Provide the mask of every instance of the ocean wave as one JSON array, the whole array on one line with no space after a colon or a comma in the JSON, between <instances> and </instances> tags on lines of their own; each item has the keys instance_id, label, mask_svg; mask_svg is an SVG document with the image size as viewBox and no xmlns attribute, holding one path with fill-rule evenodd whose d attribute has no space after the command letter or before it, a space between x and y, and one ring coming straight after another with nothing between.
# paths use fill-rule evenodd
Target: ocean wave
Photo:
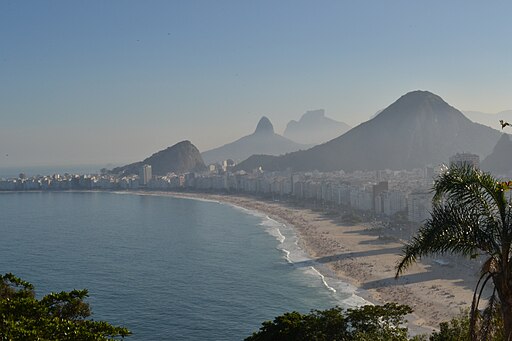
<instances>
[{"instance_id":1,"label":"ocean wave","mask_svg":"<svg viewBox=\"0 0 512 341\"><path fill-rule=\"evenodd\" d=\"M271 218L267 215L261 214L258 212L254 212L256 216L261 218L259 225L270 235L276 238L278 242L276 248L283 253L283 258L290 264L296 267L298 271L303 271L305 283L309 285L314 282L311 278L320 278L320 282L319 287L326 289L333 300L337 304L344 307L355 307L371 303L358 295L358 288L343 281L335 277L330 269L312 259L299 245L299 239L296 231L293 226L281 223Z\"/></svg>"},{"instance_id":2,"label":"ocean wave","mask_svg":"<svg viewBox=\"0 0 512 341\"><path fill-rule=\"evenodd\" d=\"M286 259L288 263L293 264L293 263L290 259L290 251L287 250L283 248L284 249L280 249L285 253L285 259Z\"/></svg>"},{"instance_id":3,"label":"ocean wave","mask_svg":"<svg viewBox=\"0 0 512 341\"><path fill-rule=\"evenodd\" d=\"M325 276L318 271L315 267L311 266L310 268L316 273L317 273L319 277L320 277L323 284L326 288L334 293L338 292L326 282Z\"/></svg>"},{"instance_id":4,"label":"ocean wave","mask_svg":"<svg viewBox=\"0 0 512 341\"><path fill-rule=\"evenodd\" d=\"M188 199L225 204L245 213L260 218L261 222L259 224L267 233L275 238L278 242L276 249L281 251L286 262L297 268L297 271L302 271L304 274L305 283L311 283L311 278L320 277L321 281L321 287L326 289L333 300L342 307L355 307L371 303L367 301L356 293L359 289L335 277L331 270L327 268L323 265L314 261L299 245L299 239L296 230L292 225L284 224L255 209L249 209L230 203L208 199L194 198L188 198Z\"/></svg>"},{"instance_id":5,"label":"ocean wave","mask_svg":"<svg viewBox=\"0 0 512 341\"><path fill-rule=\"evenodd\" d=\"M265 226L266 228L266 232L275 237L277 241L278 240L280 244L283 244L285 242L286 238L282 233L279 227L280 226L277 226L270 224L261 223L260 226Z\"/></svg>"}]
</instances>

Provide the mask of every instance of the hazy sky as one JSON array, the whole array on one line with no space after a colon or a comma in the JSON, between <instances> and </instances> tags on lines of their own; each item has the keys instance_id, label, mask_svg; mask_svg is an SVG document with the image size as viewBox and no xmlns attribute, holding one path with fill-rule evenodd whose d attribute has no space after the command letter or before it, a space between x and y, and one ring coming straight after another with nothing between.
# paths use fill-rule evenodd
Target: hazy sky
<instances>
[{"instance_id":1,"label":"hazy sky","mask_svg":"<svg viewBox=\"0 0 512 341\"><path fill-rule=\"evenodd\" d=\"M136 161L187 138L203 152L252 132L262 114L269 117L278 133L282 133L289 119L297 119L307 110L325 108L327 116L356 126L409 91L419 89L433 91L458 109L494 112L512 108L512 1L297 1L184 1L36 1L0 0L0 167L116 163Z\"/></svg>"}]
</instances>

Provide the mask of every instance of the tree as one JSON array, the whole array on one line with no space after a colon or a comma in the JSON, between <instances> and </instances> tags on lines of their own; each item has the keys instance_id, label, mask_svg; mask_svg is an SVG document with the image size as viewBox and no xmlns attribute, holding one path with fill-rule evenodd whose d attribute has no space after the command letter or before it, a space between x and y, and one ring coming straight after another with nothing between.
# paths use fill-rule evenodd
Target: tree
<instances>
[{"instance_id":1,"label":"tree","mask_svg":"<svg viewBox=\"0 0 512 341\"><path fill-rule=\"evenodd\" d=\"M87 290L74 290L69 292L51 293L39 300L35 298L33 285L9 273L0 277L0 340L112 340L130 335L129 329L118 327L102 321L94 321L86 319L91 315L89 305L83 301L87 296Z\"/></svg>"},{"instance_id":2,"label":"tree","mask_svg":"<svg viewBox=\"0 0 512 341\"><path fill-rule=\"evenodd\" d=\"M429 341L454 341L469 340L471 339L470 328L471 316L467 310L459 316L454 318L448 322L442 322L439 326L439 330L430 335ZM479 336L489 341L500 341L504 340L503 331L503 326L500 315L496 310L491 322L493 328L492 332L481 332ZM478 319L481 323L482 321L480 314Z\"/></svg>"},{"instance_id":3,"label":"tree","mask_svg":"<svg viewBox=\"0 0 512 341\"><path fill-rule=\"evenodd\" d=\"M481 268L481 275L476 287L470 312L470 322L471 338L486 337L491 331L494 312L499 309L503 322L505 340L512 340L512 264L511 260L512 230L512 213L510 200L506 198L507 185L502 184L489 174L467 166L451 168L434 182L433 208L431 216L419 230L417 234L403 249L403 256L397 265L396 278L419 257L428 255L450 253L473 258L481 255L487 257ZM492 294L489 300L488 306L480 320L478 319L479 303L483 290L489 282L493 284ZM476 332L476 325L481 332Z\"/></svg>"},{"instance_id":4,"label":"tree","mask_svg":"<svg viewBox=\"0 0 512 341\"><path fill-rule=\"evenodd\" d=\"M307 314L302 314L296 311L287 313L277 317L272 321L264 321L259 331L244 340L248 341L269 341L273 340L292 341L307 341L311 340L322 341L340 340L355 341L380 341L407 341L407 328L403 327L405 315L412 312L411 307L389 303L382 306L375 306L369 305L345 311L339 307L323 310L314 310Z\"/></svg>"}]
</instances>

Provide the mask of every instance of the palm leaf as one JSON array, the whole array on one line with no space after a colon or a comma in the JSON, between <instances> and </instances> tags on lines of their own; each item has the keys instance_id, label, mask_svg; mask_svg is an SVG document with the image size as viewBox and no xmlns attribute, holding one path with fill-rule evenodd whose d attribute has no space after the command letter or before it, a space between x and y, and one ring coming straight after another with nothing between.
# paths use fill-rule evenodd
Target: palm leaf
<instances>
[{"instance_id":1,"label":"palm leaf","mask_svg":"<svg viewBox=\"0 0 512 341\"><path fill-rule=\"evenodd\" d=\"M509 286L512 281L511 247L512 241L512 208L510 200L506 196L505 188L491 175L469 167L451 168L436 180L434 187L433 208L431 216L419 230L417 234L403 249L403 256L396 265L396 278L411 264L422 256L447 253L456 254L472 258L480 253L487 254L489 258L482 267L481 274L473 295L470 325L472 339L482 335L486 339L492 332L492 319L498 299L507 304L512 298L512 291ZM491 278L495 288L484 313L479 336L476 331L478 308L482 293ZM507 309L501 309L502 319L507 321L504 332L507 339L512 339L512 314Z\"/></svg>"},{"instance_id":2,"label":"palm leaf","mask_svg":"<svg viewBox=\"0 0 512 341\"><path fill-rule=\"evenodd\" d=\"M476 327L475 329L476 324L478 307L480 299L480 295L478 295L480 292L480 288L484 287L491 275L487 272L481 273L481 275L474 290L470 313L470 334L472 339L476 339ZM482 286L481 286L482 280L483 282Z\"/></svg>"},{"instance_id":3,"label":"palm leaf","mask_svg":"<svg viewBox=\"0 0 512 341\"><path fill-rule=\"evenodd\" d=\"M451 169L437 180L434 185L434 201L439 202L444 199L449 202L456 203L463 206L470 207L486 222L485 226L492 229L494 237L500 245L501 240L510 240L510 232L504 229L506 215L507 201L505 198L503 189L499 182L489 174L476 170L471 167L456 167Z\"/></svg>"},{"instance_id":4,"label":"palm leaf","mask_svg":"<svg viewBox=\"0 0 512 341\"><path fill-rule=\"evenodd\" d=\"M486 308L483 312L482 321L481 331L481 335L483 340L488 340L491 332L493 328L493 320L495 316L496 311L498 302L497 301L496 289L494 289L492 294L489 299L488 304Z\"/></svg>"},{"instance_id":5,"label":"palm leaf","mask_svg":"<svg viewBox=\"0 0 512 341\"><path fill-rule=\"evenodd\" d=\"M468 256L475 254L479 247L492 242L488 237L477 228L479 224L478 218L464 207L459 205L448 204L444 206L438 204L434 204L431 218L427 220L423 227L420 228L417 234L403 249L403 257L397 266L396 276L398 277L404 270L419 258L429 255L436 254L443 254L448 252Z\"/></svg>"}]
</instances>

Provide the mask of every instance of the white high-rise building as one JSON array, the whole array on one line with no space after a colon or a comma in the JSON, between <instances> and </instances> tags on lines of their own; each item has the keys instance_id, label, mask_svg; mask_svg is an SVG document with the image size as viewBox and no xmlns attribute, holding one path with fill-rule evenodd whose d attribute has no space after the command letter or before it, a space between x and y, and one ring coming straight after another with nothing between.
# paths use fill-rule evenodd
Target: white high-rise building
<instances>
[{"instance_id":1,"label":"white high-rise building","mask_svg":"<svg viewBox=\"0 0 512 341\"><path fill-rule=\"evenodd\" d=\"M408 219L409 221L421 223L428 219L432 210L432 202L433 192L414 192L409 194L407 199Z\"/></svg>"},{"instance_id":2,"label":"white high-rise building","mask_svg":"<svg viewBox=\"0 0 512 341\"><path fill-rule=\"evenodd\" d=\"M139 184L145 186L148 184L152 177L152 169L151 165L143 164L145 165L142 165L139 171Z\"/></svg>"}]
</instances>

